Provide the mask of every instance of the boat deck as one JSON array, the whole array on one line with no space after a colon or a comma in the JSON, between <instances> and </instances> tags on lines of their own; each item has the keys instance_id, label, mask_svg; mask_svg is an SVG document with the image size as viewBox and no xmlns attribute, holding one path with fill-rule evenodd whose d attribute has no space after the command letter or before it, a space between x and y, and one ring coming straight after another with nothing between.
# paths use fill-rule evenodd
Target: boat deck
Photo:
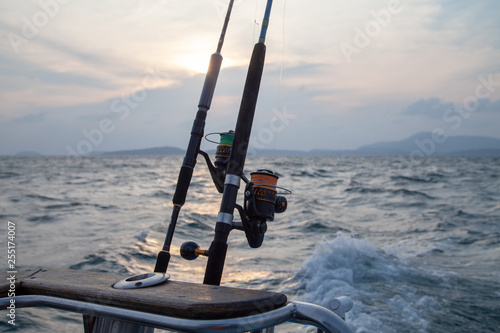
<instances>
[{"instance_id":1,"label":"boat deck","mask_svg":"<svg viewBox=\"0 0 500 333\"><path fill-rule=\"evenodd\" d=\"M114 274L65 269L44 270L40 269L19 271L15 274L16 280L15 296L28 295L37 295L50 296L86 302L181 318L192 319L225 319L261 313L277 309L286 305L287 297L281 293L216 286L174 281L169 280L159 285L136 289L115 289L111 285L126 277ZM0 297L7 297L10 287L9 274L0 274Z\"/></svg>"}]
</instances>

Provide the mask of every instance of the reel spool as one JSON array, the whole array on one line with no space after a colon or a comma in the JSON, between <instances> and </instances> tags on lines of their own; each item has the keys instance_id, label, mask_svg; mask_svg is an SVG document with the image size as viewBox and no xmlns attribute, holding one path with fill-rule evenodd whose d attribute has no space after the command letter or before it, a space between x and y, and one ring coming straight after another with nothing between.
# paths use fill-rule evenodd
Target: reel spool
<instances>
[{"instance_id":1,"label":"reel spool","mask_svg":"<svg viewBox=\"0 0 500 333\"><path fill-rule=\"evenodd\" d=\"M276 188L279 177L269 170L262 169L255 172L251 173L251 180L253 192L253 201L251 196L248 196L250 205L247 205L247 215L250 217L256 217L263 218L269 221L273 221L274 219L275 205L277 196L277 192Z\"/></svg>"},{"instance_id":2,"label":"reel spool","mask_svg":"<svg viewBox=\"0 0 500 333\"><path fill-rule=\"evenodd\" d=\"M256 172L251 173L251 179L245 189L245 198L243 210L239 210L243 225L244 230L249 244L252 248L257 248L261 246L264 238L264 235L267 230L267 221L274 221L274 213L281 213L287 210L287 201L285 197L277 195L277 181L279 177L269 170L261 169Z\"/></svg>"},{"instance_id":3,"label":"reel spool","mask_svg":"<svg viewBox=\"0 0 500 333\"><path fill-rule=\"evenodd\" d=\"M219 193L223 193L224 187L224 183L227 165L229 161L232 146L234 137L234 131L231 130L227 132L217 133L210 133L205 136L206 140L212 143L218 144L215 156L215 167L212 163L209 156L206 152L200 150L199 152L205 159L210 173L215 186ZM208 137L219 133L220 137L220 141L216 142L208 139Z\"/></svg>"},{"instance_id":4,"label":"reel spool","mask_svg":"<svg viewBox=\"0 0 500 333\"><path fill-rule=\"evenodd\" d=\"M226 132L222 133L218 133L220 136L220 141L217 147L215 158L215 165L216 169L221 169L225 170L229 159L233 142L234 136L234 131L231 131Z\"/></svg>"}]
</instances>

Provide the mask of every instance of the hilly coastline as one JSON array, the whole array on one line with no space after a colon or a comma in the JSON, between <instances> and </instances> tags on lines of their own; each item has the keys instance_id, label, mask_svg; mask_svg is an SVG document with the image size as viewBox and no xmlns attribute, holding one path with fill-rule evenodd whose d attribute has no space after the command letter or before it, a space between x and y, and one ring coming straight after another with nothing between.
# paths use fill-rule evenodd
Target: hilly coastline
<instances>
[{"instance_id":1,"label":"hilly coastline","mask_svg":"<svg viewBox=\"0 0 500 333\"><path fill-rule=\"evenodd\" d=\"M273 149L257 149L250 147L248 154L256 156L408 156L415 157L438 156L500 156L500 139L483 136L448 136L450 137L439 136L431 132L420 132L405 139L396 141L379 142L362 146L356 149L349 150L327 149L316 149L307 151L301 150ZM176 147L165 146L151 148L102 152L93 151L92 156L153 156L184 155L186 150ZM31 151L25 151L16 154L20 156L38 156L42 154ZM211 150L206 152L213 155L216 150Z\"/></svg>"},{"instance_id":2,"label":"hilly coastline","mask_svg":"<svg viewBox=\"0 0 500 333\"><path fill-rule=\"evenodd\" d=\"M251 150L252 154L259 156L419 156L423 157L428 156L500 156L500 139L481 136L459 136L441 137L429 132L421 132L399 141L395 141L381 142L362 146L353 150L309 150L311 151L274 149L266 150ZM173 147L160 147L135 150L128 150L102 153L102 155L183 155L185 150Z\"/></svg>"},{"instance_id":3,"label":"hilly coastline","mask_svg":"<svg viewBox=\"0 0 500 333\"><path fill-rule=\"evenodd\" d=\"M164 147L158 147L143 149L129 150L125 150L110 152L105 152L99 154L101 155L113 156L136 155L183 155L185 152L185 150L179 148L166 146Z\"/></svg>"}]
</instances>

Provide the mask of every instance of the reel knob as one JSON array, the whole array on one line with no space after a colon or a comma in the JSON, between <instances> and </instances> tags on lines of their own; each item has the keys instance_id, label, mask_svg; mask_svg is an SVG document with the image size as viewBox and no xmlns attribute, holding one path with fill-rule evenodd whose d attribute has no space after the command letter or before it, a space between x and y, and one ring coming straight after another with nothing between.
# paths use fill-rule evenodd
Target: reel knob
<instances>
[{"instance_id":1,"label":"reel knob","mask_svg":"<svg viewBox=\"0 0 500 333\"><path fill-rule=\"evenodd\" d=\"M206 256L208 251L200 249L199 245L196 243L192 241L188 241L183 243L180 248L180 253L183 258L187 260L192 260L197 259L199 255L203 255Z\"/></svg>"},{"instance_id":2,"label":"reel knob","mask_svg":"<svg viewBox=\"0 0 500 333\"><path fill-rule=\"evenodd\" d=\"M275 207L275 213L282 213L286 211L287 207L287 201L286 197L282 196L276 196Z\"/></svg>"}]
</instances>

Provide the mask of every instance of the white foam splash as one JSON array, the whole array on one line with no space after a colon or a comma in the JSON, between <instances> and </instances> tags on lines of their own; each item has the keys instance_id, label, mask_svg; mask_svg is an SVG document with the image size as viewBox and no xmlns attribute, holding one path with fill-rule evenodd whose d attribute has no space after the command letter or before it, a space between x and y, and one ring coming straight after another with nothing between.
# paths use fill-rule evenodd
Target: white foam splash
<instances>
[{"instance_id":1,"label":"white foam splash","mask_svg":"<svg viewBox=\"0 0 500 333\"><path fill-rule=\"evenodd\" d=\"M138 240L142 241L146 241L145 240L148 235L148 231L144 230L142 230L135 236Z\"/></svg>"},{"instance_id":2,"label":"white foam splash","mask_svg":"<svg viewBox=\"0 0 500 333\"><path fill-rule=\"evenodd\" d=\"M346 321L357 333L366 332L399 332L403 331L420 332L427 332L428 324L424 314L439 308L438 302L432 297L428 295L421 295L416 288L411 286L411 279L414 269L403 260L362 239L357 239L349 235L339 232L333 240L323 240L317 244L311 257L307 259L291 281L290 290L294 292L299 300L315 303L326 307L330 300L339 296L347 296L352 298L354 302L354 308L347 315Z\"/></svg>"}]
</instances>

